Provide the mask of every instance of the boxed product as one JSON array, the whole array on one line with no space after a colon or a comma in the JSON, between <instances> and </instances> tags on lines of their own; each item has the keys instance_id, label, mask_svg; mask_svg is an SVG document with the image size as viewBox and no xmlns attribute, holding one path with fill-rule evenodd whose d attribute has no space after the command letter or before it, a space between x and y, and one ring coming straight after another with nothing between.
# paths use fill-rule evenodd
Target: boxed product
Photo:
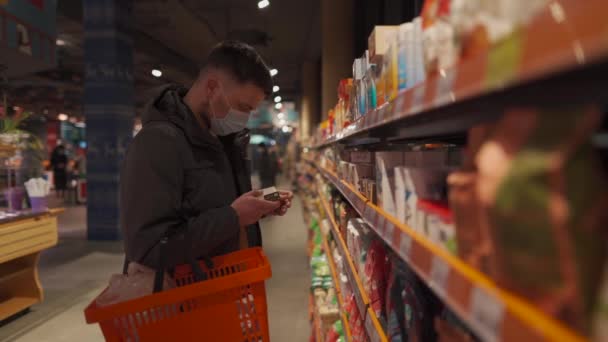
<instances>
[{"instance_id":1,"label":"boxed product","mask_svg":"<svg viewBox=\"0 0 608 342\"><path fill-rule=\"evenodd\" d=\"M383 26L375 26L370 35L368 39L368 43L369 57L371 62L377 64L381 61L381 56L385 55L388 49L387 40L388 35L396 32L399 26L393 25L389 26L385 25Z\"/></svg>"},{"instance_id":2,"label":"boxed product","mask_svg":"<svg viewBox=\"0 0 608 342\"><path fill-rule=\"evenodd\" d=\"M337 174L340 179L348 179L349 177L350 167L350 163L345 161L339 161L338 165Z\"/></svg>"},{"instance_id":3,"label":"boxed product","mask_svg":"<svg viewBox=\"0 0 608 342\"><path fill-rule=\"evenodd\" d=\"M438 168L408 168L408 171L414 186L414 190L417 196L422 199L440 201L447 200L447 184L446 180L449 172L448 169Z\"/></svg>"},{"instance_id":4,"label":"boxed product","mask_svg":"<svg viewBox=\"0 0 608 342\"><path fill-rule=\"evenodd\" d=\"M434 325L437 336L437 342L474 342L479 340L474 335L458 317L448 309L444 307L441 312L435 319Z\"/></svg>"},{"instance_id":5,"label":"boxed product","mask_svg":"<svg viewBox=\"0 0 608 342\"><path fill-rule=\"evenodd\" d=\"M369 200L374 204L376 204L377 203L376 198L376 184L374 179L367 179L365 178L360 181L361 185L361 187L363 190L362 194Z\"/></svg>"},{"instance_id":6,"label":"boxed product","mask_svg":"<svg viewBox=\"0 0 608 342\"><path fill-rule=\"evenodd\" d=\"M350 164L350 179L347 180L348 182L356 187L359 192L363 192L359 185L361 180L364 178L374 178L374 168L375 168L373 164Z\"/></svg>"},{"instance_id":7,"label":"boxed product","mask_svg":"<svg viewBox=\"0 0 608 342\"><path fill-rule=\"evenodd\" d=\"M413 23L406 23L399 26L398 31L398 90L406 89L415 83L410 79L415 77L414 70L414 27Z\"/></svg>"},{"instance_id":8,"label":"boxed product","mask_svg":"<svg viewBox=\"0 0 608 342\"><path fill-rule=\"evenodd\" d=\"M454 172L448 176L447 180L449 189L449 205L453 212L454 222L457 234L456 234L458 250L458 254L461 259L487 274L493 274L493 269L491 266L492 246L492 242L488 228L488 221L486 213L482 212L478 198L476 185L478 176L476 172Z\"/></svg>"},{"instance_id":9,"label":"boxed product","mask_svg":"<svg viewBox=\"0 0 608 342\"><path fill-rule=\"evenodd\" d=\"M517 110L507 112L498 123L490 139L480 147L476 160L479 176L477 184L482 210L488 215L495 254L498 280L501 285L525 296L550 315L564 321L583 333L589 333L590 320L607 254L605 234L608 223L608 197L606 177L591 143L591 137L601 122L602 114L596 107L581 108L563 108L543 111Z\"/></svg>"},{"instance_id":10,"label":"boxed product","mask_svg":"<svg viewBox=\"0 0 608 342\"><path fill-rule=\"evenodd\" d=\"M346 235L348 223L352 219L358 217L357 213L347 202L341 202L339 209L338 221L340 232L343 238L346 239Z\"/></svg>"},{"instance_id":11,"label":"boxed product","mask_svg":"<svg viewBox=\"0 0 608 342\"><path fill-rule=\"evenodd\" d=\"M375 236L375 235L364 222L362 219L353 219L348 222L347 233L347 247L356 265L358 273L363 281L365 281L365 274L364 270L367 257L367 253L370 245Z\"/></svg>"},{"instance_id":12,"label":"boxed product","mask_svg":"<svg viewBox=\"0 0 608 342\"><path fill-rule=\"evenodd\" d=\"M444 248L453 254L457 254L457 246L456 233L454 225L452 212L446 203L442 202L423 200L419 200L419 206L422 213L418 215L424 217L425 223L424 228L425 234L429 239L432 242Z\"/></svg>"},{"instance_id":13,"label":"boxed product","mask_svg":"<svg viewBox=\"0 0 608 342\"><path fill-rule=\"evenodd\" d=\"M370 299L370 304L372 309L379 318L384 318L385 297L386 281L386 276L388 268L388 263L386 247L381 240L376 238L370 244L365 264L365 277L364 288Z\"/></svg>"},{"instance_id":14,"label":"boxed product","mask_svg":"<svg viewBox=\"0 0 608 342\"><path fill-rule=\"evenodd\" d=\"M386 307L387 327L386 331L390 341L435 341L435 334L433 330L434 304L435 300L433 296L425 287L411 270L399 258L393 258L391 264L391 268L389 272L388 285L386 292Z\"/></svg>"},{"instance_id":15,"label":"boxed product","mask_svg":"<svg viewBox=\"0 0 608 342\"><path fill-rule=\"evenodd\" d=\"M374 153L375 152L367 151L352 151L350 153L349 152L350 162L354 163L359 164L359 163L370 164L375 162Z\"/></svg>"},{"instance_id":16,"label":"boxed product","mask_svg":"<svg viewBox=\"0 0 608 342\"><path fill-rule=\"evenodd\" d=\"M383 64L386 69L385 88L385 96L387 101L393 100L397 97L399 83L398 72L399 72L398 65L398 31L388 35L387 40L388 49L386 54L383 59Z\"/></svg>"},{"instance_id":17,"label":"boxed product","mask_svg":"<svg viewBox=\"0 0 608 342\"><path fill-rule=\"evenodd\" d=\"M378 207L380 207L392 216L396 216L394 196L393 197L395 186L395 167L403 165L403 152L399 151L383 151L381 152L376 152L376 187Z\"/></svg>"}]
</instances>

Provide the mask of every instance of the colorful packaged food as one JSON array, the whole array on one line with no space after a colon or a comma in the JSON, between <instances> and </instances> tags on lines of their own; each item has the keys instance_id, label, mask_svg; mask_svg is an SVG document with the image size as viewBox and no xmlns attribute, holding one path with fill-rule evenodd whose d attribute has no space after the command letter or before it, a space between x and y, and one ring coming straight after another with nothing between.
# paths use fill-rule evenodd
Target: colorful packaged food
<instances>
[{"instance_id":1,"label":"colorful packaged food","mask_svg":"<svg viewBox=\"0 0 608 342\"><path fill-rule=\"evenodd\" d=\"M596 107L536 111L524 109L507 112L497 125L491 137L480 149L476 159L479 172L478 192L483 210L488 214L497 264L497 276L500 284L527 297L545 311L585 333L589 332L590 320L607 253L605 236L608 219L608 198L606 177L590 144L591 136L600 123L602 115Z\"/></svg>"},{"instance_id":2,"label":"colorful packaged food","mask_svg":"<svg viewBox=\"0 0 608 342\"><path fill-rule=\"evenodd\" d=\"M364 284L364 289L370 297L370 304L377 317L384 319L385 296L386 282L386 276L388 268L388 263L385 244L380 239L376 238L371 243L368 250L365 268L365 273L367 281Z\"/></svg>"},{"instance_id":3,"label":"colorful packaged food","mask_svg":"<svg viewBox=\"0 0 608 342\"><path fill-rule=\"evenodd\" d=\"M494 274L494 270L491 259L492 253L492 242L488 228L488 221L486 213L482 212L478 198L476 185L478 174L474 172L456 172L449 175L447 179L449 190L449 204L454 216L454 223L456 227L456 236L458 248L458 254L461 259L485 273L490 275Z\"/></svg>"}]
</instances>

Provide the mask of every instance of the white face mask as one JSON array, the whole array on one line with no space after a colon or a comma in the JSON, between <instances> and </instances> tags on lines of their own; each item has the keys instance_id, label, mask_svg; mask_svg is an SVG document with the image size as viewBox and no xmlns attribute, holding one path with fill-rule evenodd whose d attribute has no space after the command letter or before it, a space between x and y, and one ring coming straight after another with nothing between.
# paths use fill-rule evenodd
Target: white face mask
<instances>
[{"instance_id":1,"label":"white face mask","mask_svg":"<svg viewBox=\"0 0 608 342\"><path fill-rule=\"evenodd\" d=\"M226 115L220 118L218 114L221 114L211 108L214 106L210 105L211 116L210 121L212 132L219 136L223 136L242 131L245 127L246 129L250 114L247 112L238 111L230 105L221 88L217 90L221 92L221 99L224 103L222 104L226 113Z\"/></svg>"}]
</instances>

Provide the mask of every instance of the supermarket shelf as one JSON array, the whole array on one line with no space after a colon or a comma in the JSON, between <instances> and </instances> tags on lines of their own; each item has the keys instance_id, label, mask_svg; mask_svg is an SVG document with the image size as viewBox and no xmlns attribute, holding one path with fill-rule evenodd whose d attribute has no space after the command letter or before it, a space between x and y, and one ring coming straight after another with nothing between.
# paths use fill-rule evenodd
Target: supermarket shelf
<instances>
[{"instance_id":1,"label":"supermarket shelf","mask_svg":"<svg viewBox=\"0 0 608 342\"><path fill-rule=\"evenodd\" d=\"M347 249L346 244L343 239L338 230L338 226L335 221L327 201L323 198L323 194L319 192L319 199L320 197L324 209L331 223L331 232L341 255L342 255L348 264L345 270L347 276L354 290L355 297L359 311L364 316L365 328L369 338L373 342L389 342L375 314L370 307L370 301L368 296L363 287L363 285L356 271L355 265Z\"/></svg>"},{"instance_id":2,"label":"supermarket shelf","mask_svg":"<svg viewBox=\"0 0 608 342\"><path fill-rule=\"evenodd\" d=\"M338 142L347 142L352 145L397 139L412 139L436 136L444 136L464 132L474 124L497 120L506 108L517 106L557 106L595 103L606 104L605 90L608 86L608 40L604 38L608 29L608 22L603 14L608 13L608 3L604 0L553 0L524 27L518 30L511 36L489 50L464 61L452 68L428 77L426 82L401 92L395 100L365 115L338 134L315 146L319 148Z\"/></svg>"},{"instance_id":3,"label":"supermarket shelf","mask_svg":"<svg viewBox=\"0 0 608 342\"><path fill-rule=\"evenodd\" d=\"M342 292L340 287L340 283L336 269L336 265L333 258L331 254L331 250L325 236L323 236L323 248L327 257L332 276L340 310L340 314L345 335L347 341L352 341L352 336L350 326L347 318L344 311L344 301L342 296Z\"/></svg>"},{"instance_id":4,"label":"supermarket shelf","mask_svg":"<svg viewBox=\"0 0 608 342\"><path fill-rule=\"evenodd\" d=\"M410 266L429 287L485 341L585 341L585 338L577 334L561 323L548 316L522 298L500 288L489 278L451 254L430 242L426 238L370 202L350 185L340 179L331 171L319 168L322 174L339 190L371 228Z\"/></svg>"}]
</instances>

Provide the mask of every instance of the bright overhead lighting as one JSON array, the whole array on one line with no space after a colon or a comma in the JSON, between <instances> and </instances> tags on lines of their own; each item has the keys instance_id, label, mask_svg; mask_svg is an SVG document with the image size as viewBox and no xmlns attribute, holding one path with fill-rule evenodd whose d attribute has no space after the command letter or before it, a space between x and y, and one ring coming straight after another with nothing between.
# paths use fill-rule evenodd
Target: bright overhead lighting
<instances>
[{"instance_id":1,"label":"bright overhead lighting","mask_svg":"<svg viewBox=\"0 0 608 342\"><path fill-rule=\"evenodd\" d=\"M58 115L58 119L61 121L64 121L68 120L69 116L67 114L61 113Z\"/></svg>"},{"instance_id":2,"label":"bright overhead lighting","mask_svg":"<svg viewBox=\"0 0 608 342\"><path fill-rule=\"evenodd\" d=\"M281 113L278 113L277 117L280 119L284 119L285 115L283 112L279 112Z\"/></svg>"},{"instance_id":3,"label":"bright overhead lighting","mask_svg":"<svg viewBox=\"0 0 608 342\"><path fill-rule=\"evenodd\" d=\"M275 105L275 109L279 109L278 110L282 109L282 103L276 103Z\"/></svg>"},{"instance_id":4,"label":"bright overhead lighting","mask_svg":"<svg viewBox=\"0 0 608 342\"><path fill-rule=\"evenodd\" d=\"M269 0L262 0L258 2L258 8L261 9L268 7L270 4Z\"/></svg>"},{"instance_id":5,"label":"bright overhead lighting","mask_svg":"<svg viewBox=\"0 0 608 342\"><path fill-rule=\"evenodd\" d=\"M162 71L158 69L153 69L151 72L151 73L153 76L158 78L162 76Z\"/></svg>"},{"instance_id":6,"label":"bright overhead lighting","mask_svg":"<svg viewBox=\"0 0 608 342\"><path fill-rule=\"evenodd\" d=\"M282 132L285 133L291 132L289 131L291 130L289 126L283 126L282 128Z\"/></svg>"},{"instance_id":7,"label":"bright overhead lighting","mask_svg":"<svg viewBox=\"0 0 608 342\"><path fill-rule=\"evenodd\" d=\"M62 39L56 39L56 45L59 46L64 46L66 45L66 41Z\"/></svg>"},{"instance_id":8,"label":"bright overhead lighting","mask_svg":"<svg viewBox=\"0 0 608 342\"><path fill-rule=\"evenodd\" d=\"M274 86L273 87L273 92L278 92L280 89L280 87L276 85Z\"/></svg>"},{"instance_id":9,"label":"bright overhead lighting","mask_svg":"<svg viewBox=\"0 0 608 342\"><path fill-rule=\"evenodd\" d=\"M272 76L276 76L278 74L278 70L274 68L272 69L270 69L270 75Z\"/></svg>"},{"instance_id":10,"label":"bright overhead lighting","mask_svg":"<svg viewBox=\"0 0 608 342\"><path fill-rule=\"evenodd\" d=\"M275 103L277 103L281 102L282 99L281 96L276 96L274 99Z\"/></svg>"}]
</instances>

